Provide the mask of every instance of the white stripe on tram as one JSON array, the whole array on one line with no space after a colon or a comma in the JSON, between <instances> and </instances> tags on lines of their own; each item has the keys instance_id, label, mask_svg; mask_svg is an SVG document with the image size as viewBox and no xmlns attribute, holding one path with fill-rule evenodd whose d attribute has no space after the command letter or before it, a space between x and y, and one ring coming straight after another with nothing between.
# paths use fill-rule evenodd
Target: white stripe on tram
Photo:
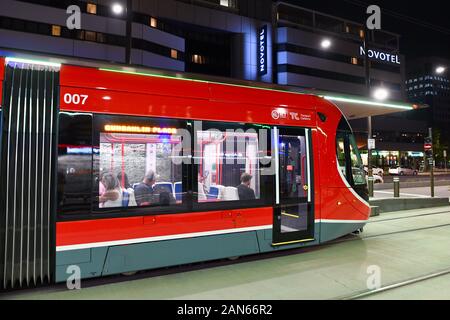
<instances>
[{"instance_id":1,"label":"white stripe on tram","mask_svg":"<svg viewBox=\"0 0 450 320\"><path fill-rule=\"evenodd\" d=\"M57 246L56 250L57 252L73 250L93 248L131 244L169 240L189 238L205 236L214 235L226 234L260 230L272 229L272 225L262 225L264 226L249 227L243 228L225 229L214 231L201 232L180 234L163 236L159 236L143 238L137 238L111 241L99 242L80 244L61 246Z\"/></svg>"},{"instance_id":2,"label":"white stripe on tram","mask_svg":"<svg viewBox=\"0 0 450 320\"><path fill-rule=\"evenodd\" d=\"M141 238L137 238L121 240L99 242L80 244L60 246L57 246L56 251L59 252L74 250L95 248L102 247L122 245L143 243L148 242L154 242L159 241L181 239L205 236L225 234L244 232L250 231L265 230L272 229L273 225L264 225L260 226L232 229L227 229L212 231L180 234L174 235L160 236ZM316 219L314 223L352 224L364 224L368 222L368 220L342 220L320 219Z\"/></svg>"}]
</instances>

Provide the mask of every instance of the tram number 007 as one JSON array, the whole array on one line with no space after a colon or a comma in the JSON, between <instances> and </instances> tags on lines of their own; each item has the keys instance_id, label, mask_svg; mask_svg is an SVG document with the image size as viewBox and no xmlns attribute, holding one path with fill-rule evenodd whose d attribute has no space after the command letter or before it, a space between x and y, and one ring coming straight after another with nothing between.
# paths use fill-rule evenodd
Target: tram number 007
<instances>
[{"instance_id":1,"label":"tram number 007","mask_svg":"<svg viewBox=\"0 0 450 320\"><path fill-rule=\"evenodd\" d=\"M75 94L65 93L63 97L64 103L69 104L81 105L85 105L88 98L88 95L79 94Z\"/></svg>"}]
</instances>

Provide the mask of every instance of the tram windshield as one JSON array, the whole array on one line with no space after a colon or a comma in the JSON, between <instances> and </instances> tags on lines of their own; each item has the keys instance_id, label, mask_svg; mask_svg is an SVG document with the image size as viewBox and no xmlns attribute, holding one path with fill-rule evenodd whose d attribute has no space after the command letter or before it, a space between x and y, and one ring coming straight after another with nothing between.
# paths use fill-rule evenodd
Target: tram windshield
<instances>
[{"instance_id":1,"label":"tram windshield","mask_svg":"<svg viewBox=\"0 0 450 320\"><path fill-rule=\"evenodd\" d=\"M337 158L338 168L350 185L358 186L359 185L366 185L366 174L364 169L362 159L354 135L348 132L338 132L336 142L336 152Z\"/></svg>"}]
</instances>

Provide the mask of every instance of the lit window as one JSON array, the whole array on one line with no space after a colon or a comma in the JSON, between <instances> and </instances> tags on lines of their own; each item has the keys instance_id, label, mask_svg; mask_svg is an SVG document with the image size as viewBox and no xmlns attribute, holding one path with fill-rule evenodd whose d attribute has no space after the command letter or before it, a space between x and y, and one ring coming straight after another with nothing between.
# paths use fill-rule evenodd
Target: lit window
<instances>
[{"instance_id":1,"label":"lit window","mask_svg":"<svg viewBox=\"0 0 450 320\"><path fill-rule=\"evenodd\" d=\"M171 49L171 58L176 59L178 59L178 51L174 49Z\"/></svg>"},{"instance_id":2,"label":"lit window","mask_svg":"<svg viewBox=\"0 0 450 320\"><path fill-rule=\"evenodd\" d=\"M153 17L151 17L150 20L150 26L154 28L157 28L157 19Z\"/></svg>"},{"instance_id":3,"label":"lit window","mask_svg":"<svg viewBox=\"0 0 450 320\"><path fill-rule=\"evenodd\" d=\"M360 29L359 34L360 38L364 38L365 34L364 30L362 29Z\"/></svg>"},{"instance_id":4,"label":"lit window","mask_svg":"<svg viewBox=\"0 0 450 320\"><path fill-rule=\"evenodd\" d=\"M57 37L61 36L61 26L53 25L52 28L52 36L59 36Z\"/></svg>"},{"instance_id":5,"label":"lit window","mask_svg":"<svg viewBox=\"0 0 450 320\"><path fill-rule=\"evenodd\" d=\"M92 31L85 31L85 40L90 41L94 41L95 43L96 39L96 32Z\"/></svg>"},{"instance_id":6,"label":"lit window","mask_svg":"<svg viewBox=\"0 0 450 320\"><path fill-rule=\"evenodd\" d=\"M350 27L348 26L345 27L346 33L350 33Z\"/></svg>"},{"instance_id":7,"label":"lit window","mask_svg":"<svg viewBox=\"0 0 450 320\"><path fill-rule=\"evenodd\" d=\"M351 63L354 65L357 65L358 63L358 59L356 57L352 57L351 59Z\"/></svg>"},{"instance_id":8,"label":"lit window","mask_svg":"<svg viewBox=\"0 0 450 320\"><path fill-rule=\"evenodd\" d=\"M231 8L236 8L237 6L237 1L235 0L220 0L220 5L223 6Z\"/></svg>"},{"instance_id":9,"label":"lit window","mask_svg":"<svg viewBox=\"0 0 450 320\"><path fill-rule=\"evenodd\" d=\"M106 38L104 34L99 32L97 34L97 42L104 43L106 42Z\"/></svg>"},{"instance_id":10,"label":"lit window","mask_svg":"<svg viewBox=\"0 0 450 320\"><path fill-rule=\"evenodd\" d=\"M97 6L96 4L88 3L87 4L87 13L96 15L97 13Z\"/></svg>"},{"instance_id":11,"label":"lit window","mask_svg":"<svg viewBox=\"0 0 450 320\"><path fill-rule=\"evenodd\" d=\"M193 55L192 56L192 62L198 64L205 64L206 62L206 60L204 56L196 54L195 54Z\"/></svg>"}]
</instances>

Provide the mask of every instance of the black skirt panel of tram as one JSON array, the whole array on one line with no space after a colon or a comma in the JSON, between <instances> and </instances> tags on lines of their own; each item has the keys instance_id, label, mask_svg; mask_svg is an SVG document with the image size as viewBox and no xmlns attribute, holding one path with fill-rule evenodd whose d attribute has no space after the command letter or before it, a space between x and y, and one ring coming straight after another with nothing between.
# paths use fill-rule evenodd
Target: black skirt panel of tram
<instances>
[{"instance_id":1,"label":"black skirt panel of tram","mask_svg":"<svg viewBox=\"0 0 450 320\"><path fill-rule=\"evenodd\" d=\"M11 289L45 284L53 281L55 248L54 226L56 205L56 135L59 94L59 70L53 67L30 64L10 64L5 69L2 121L3 120L0 167L0 187L2 191L0 197L0 289Z\"/></svg>"}]
</instances>

